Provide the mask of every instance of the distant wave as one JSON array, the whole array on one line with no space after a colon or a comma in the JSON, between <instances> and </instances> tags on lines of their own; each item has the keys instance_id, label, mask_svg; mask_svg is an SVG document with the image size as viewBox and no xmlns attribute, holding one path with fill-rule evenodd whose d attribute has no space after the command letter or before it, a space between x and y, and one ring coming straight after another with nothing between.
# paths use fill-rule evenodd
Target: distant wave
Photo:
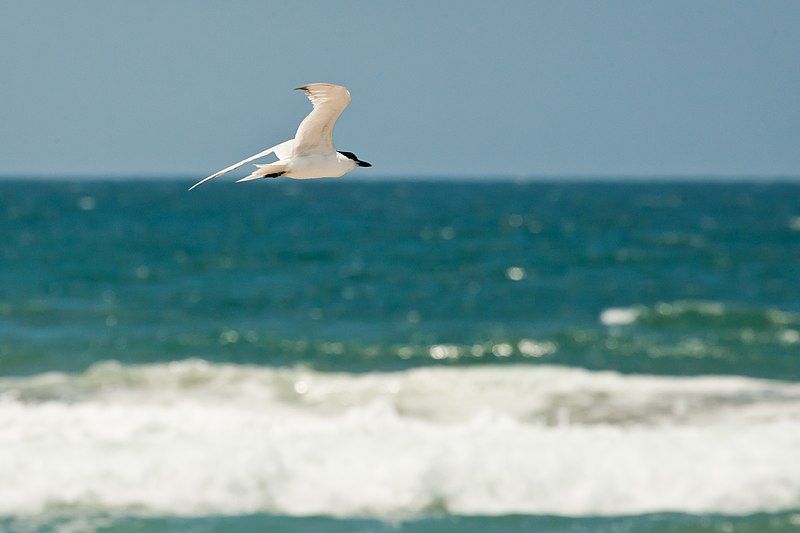
<instances>
[{"instance_id":1,"label":"distant wave","mask_svg":"<svg viewBox=\"0 0 800 533\"><path fill-rule=\"evenodd\" d=\"M762 378L800 381L797 353L800 348L800 313L763 306L707 301L678 300L592 310L579 320L555 320L491 321L415 322L420 318L413 313L402 334L360 321L329 322L284 333L284 325L259 319L191 326L150 325L139 328L120 327L115 318L108 325L84 327L59 322L55 332L47 333L38 326L2 318L3 308L0 301L0 336L6 332L5 342L0 342L0 374L31 374L45 370L78 371L113 354L127 364L142 364L184 359L190 355L222 363L265 364L274 366L307 365L324 371L391 371L423 366L478 366L505 364L555 364L633 373L671 375L728 374ZM74 354L79 345L87 349Z\"/></svg>"},{"instance_id":2,"label":"distant wave","mask_svg":"<svg viewBox=\"0 0 800 533\"><path fill-rule=\"evenodd\" d=\"M346 374L187 361L129 367L112 362L97 364L81 374L49 373L0 381L0 515L25 515L74 509L145 515L275 514L404 517L445 511L460 514L535 513L581 515L629 514L662 511L739 514L800 508L800 462L794 460L800 447L800 385L738 377L654 377L546 366L422 368L393 373Z\"/></svg>"},{"instance_id":3,"label":"distant wave","mask_svg":"<svg viewBox=\"0 0 800 533\"><path fill-rule=\"evenodd\" d=\"M637 322L642 324L663 326L674 325L701 325L705 324L720 327L747 326L753 328L776 327L800 327L800 316L792 313L771 309L757 309L739 308L716 302L692 301L677 301L675 302L662 302L652 306L637 305L629 307L608 308L602 311L599 318L600 322L605 325L625 325ZM792 336L794 342L800 341Z\"/></svg>"}]
</instances>

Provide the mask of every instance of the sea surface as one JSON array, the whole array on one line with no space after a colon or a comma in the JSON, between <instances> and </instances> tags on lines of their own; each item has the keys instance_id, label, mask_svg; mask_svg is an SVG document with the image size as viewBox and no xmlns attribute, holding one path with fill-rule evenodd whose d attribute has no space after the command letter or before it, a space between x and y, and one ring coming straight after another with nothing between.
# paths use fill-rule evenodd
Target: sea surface
<instances>
[{"instance_id":1,"label":"sea surface","mask_svg":"<svg viewBox=\"0 0 800 533\"><path fill-rule=\"evenodd\" d=\"M800 531L800 183L653 182L275 181L243 185L219 182L187 193L189 180L107 181L0 181L0 531L126 531Z\"/></svg>"}]
</instances>

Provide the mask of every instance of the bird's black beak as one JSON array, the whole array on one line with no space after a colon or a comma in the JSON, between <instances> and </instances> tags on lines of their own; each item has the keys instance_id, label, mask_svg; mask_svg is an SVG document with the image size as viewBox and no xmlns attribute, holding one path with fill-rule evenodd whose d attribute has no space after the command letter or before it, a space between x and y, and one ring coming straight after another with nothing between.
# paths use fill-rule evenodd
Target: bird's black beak
<instances>
[{"instance_id":1,"label":"bird's black beak","mask_svg":"<svg viewBox=\"0 0 800 533\"><path fill-rule=\"evenodd\" d=\"M358 160L356 164L360 167L372 167L372 164L371 164L367 162Z\"/></svg>"}]
</instances>

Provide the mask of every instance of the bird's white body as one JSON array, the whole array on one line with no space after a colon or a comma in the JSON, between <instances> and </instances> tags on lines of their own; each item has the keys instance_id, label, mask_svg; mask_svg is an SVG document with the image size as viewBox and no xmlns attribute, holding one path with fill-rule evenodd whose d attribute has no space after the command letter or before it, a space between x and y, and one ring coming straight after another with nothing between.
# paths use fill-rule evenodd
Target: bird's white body
<instances>
[{"instance_id":1,"label":"bird's white body","mask_svg":"<svg viewBox=\"0 0 800 533\"><path fill-rule=\"evenodd\" d=\"M334 149L332 135L335 122L350 102L350 93L345 87L324 83L314 83L297 88L305 91L313 106L311 113L303 120L298 128L295 138L270 148L232 165L204 179L192 186L190 190L209 180L236 169L245 164L262 158L272 153L277 156L278 161L262 165L256 165L257 170L238 182L277 176L297 179L334 178L344 175L358 166L372 166L368 163L361 161L351 152L339 152Z\"/></svg>"},{"instance_id":2,"label":"bird's white body","mask_svg":"<svg viewBox=\"0 0 800 533\"><path fill-rule=\"evenodd\" d=\"M333 154L313 154L289 159L285 162L286 170L282 177L298 179L331 178L337 178L355 169L357 165L355 161L351 160L337 152L333 152Z\"/></svg>"}]
</instances>

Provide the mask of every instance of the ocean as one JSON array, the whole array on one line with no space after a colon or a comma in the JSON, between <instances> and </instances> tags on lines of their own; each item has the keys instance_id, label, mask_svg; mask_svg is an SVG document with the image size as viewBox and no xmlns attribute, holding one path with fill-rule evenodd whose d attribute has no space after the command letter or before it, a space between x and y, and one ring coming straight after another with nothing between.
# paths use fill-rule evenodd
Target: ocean
<instances>
[{"instance_id":1,"label":"ocean","mask_svg":"<svg viewBox=\"0 0 800 533\"><path fill-rule=\"evenodd\" d=\"M757 531L800 530L800 183L667 182L270 181L244 185L214 183L189 193L187 181L0 180L0 529L26 531Z\"/></svg>"}]
</instances>

